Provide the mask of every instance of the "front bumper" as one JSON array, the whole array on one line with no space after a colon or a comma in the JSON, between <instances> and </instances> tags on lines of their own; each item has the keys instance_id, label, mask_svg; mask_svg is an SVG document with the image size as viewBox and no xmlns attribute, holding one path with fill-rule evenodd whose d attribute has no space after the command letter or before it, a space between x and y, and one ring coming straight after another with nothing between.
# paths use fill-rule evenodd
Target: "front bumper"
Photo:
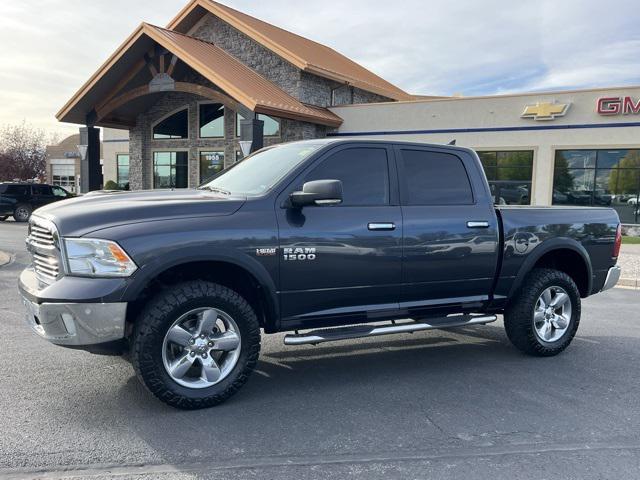
<instances>
[{"instance_id":1,"label":"front bumper","mask_svg":"<svg viewBox=\"0 0 640 480\"><path fill-rule=\"evenodd\" d=\"M124 338L124 333L127 303L47 303L37 304L23 296L23 300L26 310L26 321L36 334L54 344L65 346L85 346L106 343Z\"/></svg>"},{"instance_id":2,"label":"front bumper","mask_svg":"<svg viewBox=\"0 0 640 480\"><path fill-rule=\"evenodd\" d=\"M601 291L604 291L613 288L618 282L620 278L622 268L616 265L616 266L610 268L608 272L603 286Z\"/></svg>"}]
</instances>

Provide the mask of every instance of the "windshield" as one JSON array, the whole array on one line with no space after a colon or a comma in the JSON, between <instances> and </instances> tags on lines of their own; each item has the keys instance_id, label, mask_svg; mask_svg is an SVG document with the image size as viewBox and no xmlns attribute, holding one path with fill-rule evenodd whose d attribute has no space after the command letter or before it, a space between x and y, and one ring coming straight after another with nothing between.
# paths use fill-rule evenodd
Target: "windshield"
<instances>
[{"instance_id":1,"label":"windshield","mask_svg":"<svg viewBox=\"0 0 640 480\"><path fill-rule=\"evenodd\" d=\"M222 172L212 180L199 187L201 189L207 189L228 194L233 194L249 196L260 196L272 188L289 172L321 147L323 143L293 143L267 148L259 151L238 163L231 168Z\"/></svg>"}]
</instances>

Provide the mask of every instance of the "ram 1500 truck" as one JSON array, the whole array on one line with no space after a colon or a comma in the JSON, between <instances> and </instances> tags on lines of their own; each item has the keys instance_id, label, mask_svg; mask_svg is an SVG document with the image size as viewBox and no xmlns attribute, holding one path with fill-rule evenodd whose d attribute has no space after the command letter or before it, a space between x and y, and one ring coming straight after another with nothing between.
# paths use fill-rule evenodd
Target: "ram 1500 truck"
<instances>
[{"instance_id":1,"label":"ram 1500 truck","mask_svg":"<svg viewBox=\"0 0 640 480\"><path fill-rule=\"evenodd\" d=\"M31 326L38 335L54 344L101 353L126 352L143 384L159 399L178 408L193 409L217 405L233 395L247 380L258 360L261 333L286 332L285 345L317 344L328 341L490 323L503 313L507 336L520 351L539 356L557 355L571 343L581 319L581 299L613 287L621 274L616 264L621 241L620 223L615 210L603 208L495 207L478 155L466 148L388 141L330 139L298 142L264 148L195 189L95 193L37 209L30 220L27 243L33 262L20 276L19 285Z\"/></svg>"}]
</instances>

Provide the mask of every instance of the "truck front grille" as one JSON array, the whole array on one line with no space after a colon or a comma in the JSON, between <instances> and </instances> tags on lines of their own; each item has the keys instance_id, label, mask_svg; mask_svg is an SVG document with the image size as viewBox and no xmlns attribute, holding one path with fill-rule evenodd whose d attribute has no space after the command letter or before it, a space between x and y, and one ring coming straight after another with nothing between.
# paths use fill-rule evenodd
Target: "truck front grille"
<instances>
[{"instance_id":1,"label":"truck front grille","mask_svg":"<svg viewBox=\"0 0 640 480\"><path fill-rule=\"evenodd\" d=\"M61 254L58 234L54 224L48 221L32 216L30 221L27 239L27 247L31 255L33 268L37 276L43 283L50 284L59 279L60 275Z\"/></svg>"}]
</instances>

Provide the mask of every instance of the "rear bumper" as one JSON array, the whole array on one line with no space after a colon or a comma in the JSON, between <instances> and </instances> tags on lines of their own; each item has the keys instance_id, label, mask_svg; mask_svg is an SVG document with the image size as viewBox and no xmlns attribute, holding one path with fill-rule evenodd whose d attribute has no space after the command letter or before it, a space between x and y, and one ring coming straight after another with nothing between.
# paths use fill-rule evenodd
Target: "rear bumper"
<instances>
[{"instance_id":1,"label":"rear bumper","mask_svg":"<svg viewBox=\"0 0 640 480\"><path fill-rule=\"evenodd\" d=\"M618 282L620 278L621 274L621 267L617 266L612 267L609 269L603 286L601 291L604 291L613 288Z\"/></svg>"}]
</instances>

